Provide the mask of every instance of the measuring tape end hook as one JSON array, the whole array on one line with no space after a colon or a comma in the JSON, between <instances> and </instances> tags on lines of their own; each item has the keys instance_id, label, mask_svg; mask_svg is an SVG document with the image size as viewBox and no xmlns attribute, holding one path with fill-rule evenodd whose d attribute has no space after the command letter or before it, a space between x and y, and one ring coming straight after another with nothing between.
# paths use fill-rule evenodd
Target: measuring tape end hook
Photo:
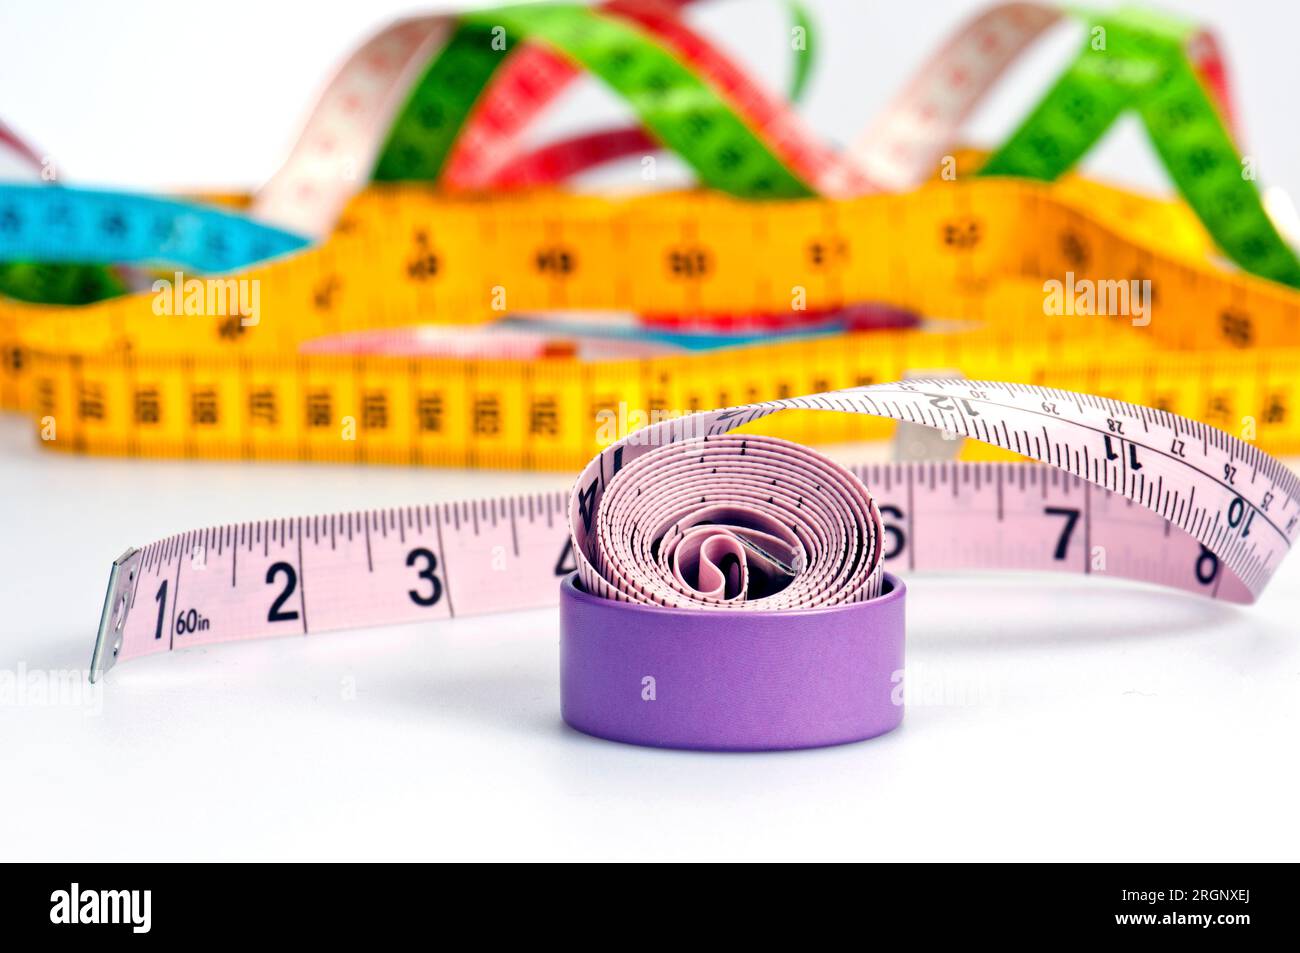
<instances>
[{"instance_id":1,"label":"measuring tape end hook","mask_svg":"<svg viewBox=\"0 0 1300 953\"><path fill-rule=\"evenodd\" d=\"M91 659L89 678L91 683L97 682L115 663L122 646L126 619L133 600L143 552L136 548L130 548L113 563Z\"/></svg>"}]
</instances>

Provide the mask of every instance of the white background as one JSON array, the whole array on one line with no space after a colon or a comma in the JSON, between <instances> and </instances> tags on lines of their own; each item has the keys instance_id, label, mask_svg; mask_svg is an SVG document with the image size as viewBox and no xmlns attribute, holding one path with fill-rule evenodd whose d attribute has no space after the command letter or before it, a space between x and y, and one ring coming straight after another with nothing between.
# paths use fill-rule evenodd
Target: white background
<instances>
[{"instance_id":1,"label":"white background","mask_svg":"<svg viewBox=\"0 0 1300 953\"><path fill-rule=\"evenodd\" d=\"M121 666L79 705L0 704L0 859L363 858L779 858L1296 859L1300 846L1294 806L1300 679L1300 559L1290 560L1258 607L1239 609L1141 587L1017 575L909 579L909 684L948 692L950 704L912 704L900 731L859 746L779 755L715 755L647 750L592 740L565 728L558 718L557 620L544 612L181 652ZM253 187L271 174L330 69L363 34L419 3L45 3L8 6L0 36L0 97L4 119L55 159L65 181L142 188ZM567 486L567 475L92 460L43 453L25 420L0 418L0 672L85 669L110 561L128 545L213 523ZM804 114L831 140L849 142L971 4L817 2L821 59ZM1179 7L1219 28L1233 68L1248 144L1263 180L1300 196L1300 126L1294 120L1296 9L1283 3L1185 3ZM725 0L701 8L694 19L773 86L785 85L785 20L775 3ZM1018 70L972 128L972 140L992 142L1038 93L1075 40L1062 32ZM1140 131L1129 124L1109 137L1088 168L1136 185L1165 187ZM549 119L548 130L601 124L621 113L613 99L589 83Z\"/></svg>"}]
</instances>

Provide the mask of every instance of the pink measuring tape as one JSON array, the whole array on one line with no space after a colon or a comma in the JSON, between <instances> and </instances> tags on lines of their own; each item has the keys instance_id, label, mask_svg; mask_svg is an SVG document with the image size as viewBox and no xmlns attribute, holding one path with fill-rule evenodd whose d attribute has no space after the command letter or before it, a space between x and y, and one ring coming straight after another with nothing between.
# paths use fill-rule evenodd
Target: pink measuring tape
<instances>
[{"instance_id":1,"label":"pink measuring tape","mask_svg":"<svg viewBox=\"0 0 1300 953\"><path fill-rule=\"evenodd\" d=\"M114 564L92 662L94 679L118 661L194 645L561 605L562 714L571 725L590 734L639 744L727 750L795 748L860 740L889 730L901 720L905 586L888 570L1013 569L1068 571L1155 583L1222 600L1249 603L1258 596L1294 541L1300 516L1300 480L1280 462L1225 432L1169 413L1103 398L1026 385L940 379L875 385L696 414L655 423L609 446L586 466L569 498L554 493L250 523L189 532L128 552ZM783 409L861 413L918 424L1008 449L1042 463L893 463L846 469L813 450L775 438L731 432Z\"/></svg>"}]
</instances>

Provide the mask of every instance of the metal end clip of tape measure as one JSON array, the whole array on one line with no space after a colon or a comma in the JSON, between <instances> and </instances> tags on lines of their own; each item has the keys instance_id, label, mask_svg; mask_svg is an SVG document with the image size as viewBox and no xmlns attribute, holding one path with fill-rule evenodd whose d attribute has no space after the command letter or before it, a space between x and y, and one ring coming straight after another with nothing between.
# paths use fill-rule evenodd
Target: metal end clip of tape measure
<instances>
[{"instance_id":1,"label":"metal end clip of tape measure","mask_svg":"<svg viewBox=\"0 0 1300 953\"><path fill-rule=\"evenodd\" d=\"M555 493L261 522L189 532L129 552L114 564L92 662L96 679L117 661L210 643L560 605L562 711L570 726L599 737L654 746L726 750L788 749L856 741L887 732L901 722L905 586L892 570L1011 568L1079 572L1160 584L1242 604L1257 598L1295 538L1300 517L1300 479L1275 459L1221 431L1162 411L1050 388L944 378L884 384L742 406L662 421L607 447L585 467L568 499ZM940 429L1019 453L1042 464L896 463L849 470L798 443L732 431L781 410L873 415Z\"/></svg>"}]
</instances>

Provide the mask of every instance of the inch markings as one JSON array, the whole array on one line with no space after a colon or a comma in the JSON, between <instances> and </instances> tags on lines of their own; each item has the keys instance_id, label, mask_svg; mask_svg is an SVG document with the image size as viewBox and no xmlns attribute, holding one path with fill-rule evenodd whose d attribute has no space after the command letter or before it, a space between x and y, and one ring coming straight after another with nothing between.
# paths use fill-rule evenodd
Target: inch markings
<instances>
[{"instance_id":1,"label":"inch markings","mask_svg":"<svg viewBox=\"0 0 1300 953\"><path fill-rule=\"evenodd\" d=\"M582 473L570 505L570 521L583 582L592 592L615 599L628 597L598 571L600 544L590 526L608 484L607 471L616 470L657 445L721 435L782 410L807 409L874 415L915 423L977 439L1052 465L1143 507L1158 518L1172 510L1175 524L1229 569L1235 580L1226 597L1247 602L1258 596L1293 541L1300 509L1300 480L1278 462L1225 433L1167 415L1161 418L1129 403L1029 385L941 378L877 385L737 407L653 425L633 441L624 440L602 452ZM1202 437L1200 454L1185 447L1180 455L1161 449L1189 429ZM1238 482L1232 461L1250 465L1251 479L1243 485ZM1161 493L1160 506L1146 488L1146 480L1156 481ZM1135 462L1143 472L1143 481L1130 478L1128 470ZM1124 437L1127 452L1113 452L1118 437ZM1128 421L1141 424L1141 434L1123 429ZM1057 553L1068 551L1068 540L1058 544ZM1198 589L1185 580L1181 588Z\"/></svg>"},{"instance_id":2,"label":"inch markings","mask_svg":"<svg viewBox=\"0 0 1300 953\"><path fill-rule=\"evenodd\" d=\"M919 570L1034 570L1138 580L1245 604L1256 599L1294 540L1300 508L1300 480L1277 462L1227 435L1162 412L1054 389L944 378L865 387L715 411L653 425L591 460L571 495L556 492L242 524L180 534L132 552L117 563L96 655L97 675L112 662L189 645L442 619L556 604L560 578L576 568L589 591L612 599L626 596L593 569L592 517L622 469L656 446L708 439L781 410L802 408L888 416L986 440L1004 448L1023 447L1049 467L1033 463L891 463L854 468L879 512L879 551L886 565ZM1106 457L1116 420L1134 427L1109 448L1127 448ZM118 576L153 598L131 612L135 599ZM104 662L103 639L121 640L118 654ZM119 591L127 608L115 627L109 610L118 600ZM1179 453L1165 452L1168 442L1198 436ZM701 496L701 508L729 502L725 486L714 501ZM1138 464L1143 480L1120 478ZM793 455L813 452L778 440Z\"/></svg>"}]
</instances>

